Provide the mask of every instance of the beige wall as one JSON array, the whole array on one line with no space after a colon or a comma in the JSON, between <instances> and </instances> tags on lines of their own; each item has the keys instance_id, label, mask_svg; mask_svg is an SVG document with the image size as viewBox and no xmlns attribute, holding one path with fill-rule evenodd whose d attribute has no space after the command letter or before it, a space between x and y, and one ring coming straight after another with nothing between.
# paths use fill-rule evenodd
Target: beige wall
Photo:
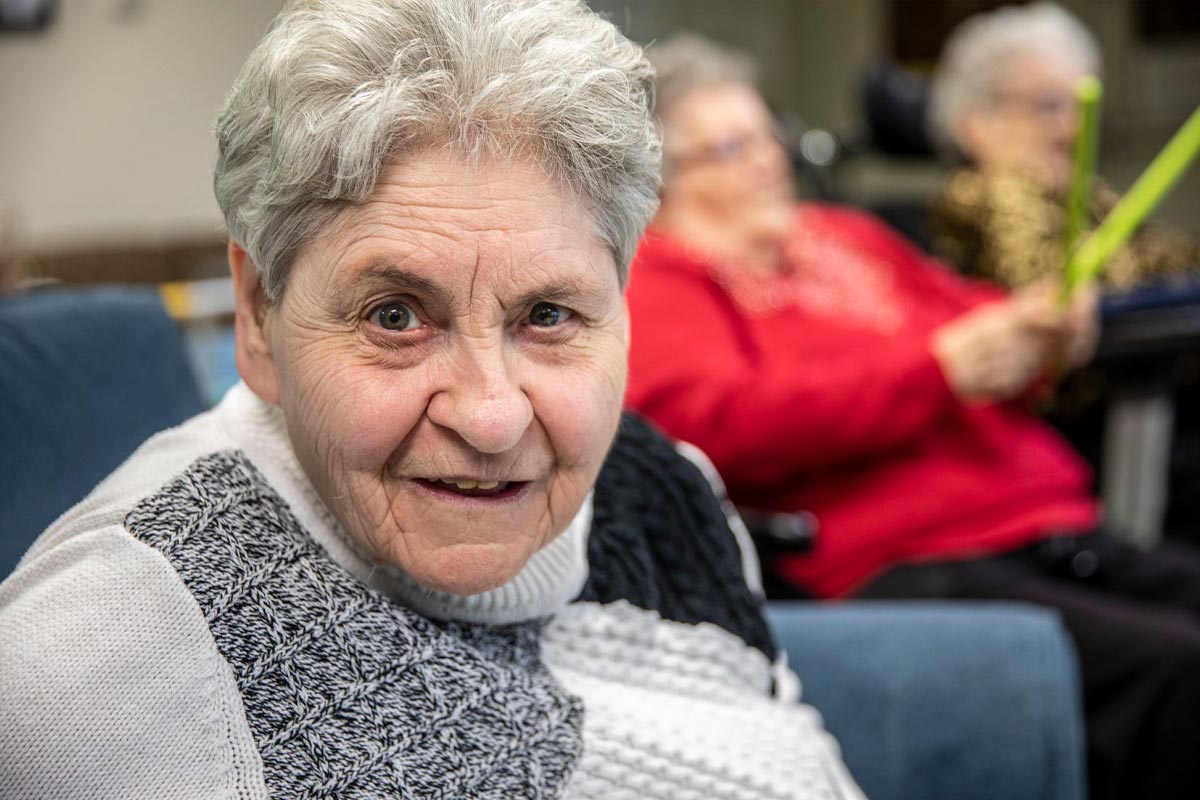
<instances>
[{"instance_id":1,"label":"beige wall","mask_svg":"<svg viewBox=\"0 0 1200 800\"><path fill-rule=\"evenodd\" d=\"M243 60L279 6L279 0L60 0L56 23L45 34L0 37L0 202L14 210L24 243L32 250L215 237L221 220L211 190L211 170L215 146L210 132L216 111Z\"/></svg>"},{"instance_id":2,"label":"beige wall","mask_svg":"<svg viewBox=\"0 0 1200 800\"><path fill-rule=\"evenodd\" d=\"M14 209L26 243L33 252L217 238L221 222L210 188L214 144L210 132L215 113L240 64L279 5L279 0L61 0L56 24L42 35L0 37L0 209ZM634 38L644 43L685 27L752 50L766 65L764 91L775 106L798 111L810 125L842 129L857 116L856 86L863 68L884 49L886 0L590 0ZM1149 50L1132 39L1128 0L1066 0L1100 36L1108 62L1104 168L1118 185L1126 185L1161 143L1183 109L1200 104L1200 48L1195 44ZM846 173L844 186L860 199L925 191L938 177L931 167L866 161ZM1159 217L1200 232L1200 170L1194 170L1163 209Z\"/></svg>"},{"instance_id":3,"label":"beige wall","mask_svg":"<svg viewBox=\"0 0 1200 800\"><path fill-rule=\"evenodd\" d=\"M280 4L278 0L61 0L55 24L43 35L0 37L0 208L14 210L24 242L33 252L214 238L221 222L210 188L214 144L210 132L215 112L244 58ZM860 67L876 49L880 0L594 0L592 4L642 42L688 26L751 49L769 65L765 88L771 100L782 107L802 110L810 124L833 125L853 115L851 90Z\"/></svg>"},{"instance_id":4,"label":"beige wall","mask_svg":"<svg viewBox=\"0 0 1200 800\"><path fill-rule=\"evenodd\" d=\"M690 30L751 51L766 68L763 75L763 92L774 106L799 112L810 126L839 127L856 114L856 85L863 69L882 48L884 0L589 0L591 6L605 14L635 40L645 44L679 30Z\"/></svg>"},{"instance_id":5,"label":"beige wall","mask_svg":"<svg viewBox=\"0 0 1200 800\"><path fill-rule=\"evenodd\" d=\"M594 0L592 6L605 12L633 38L646 43L680 29L690 29L751 51L766 65L763 92L776 107L797 111L809 125L843 131L859 117L857 87L864 68L886 50L887 6L883 0ZM1121 190L1128 187L1190 110L1200 105L1200 45L1194 40L1151 47L1135 39L1131 0L1060 0L1095 33L1105 55L1106 100L1100 171ZM933 163L867 157L845 167L839 185L855 201L922 197L937 188L946 171ZM1155 218L1200 234L1200 168L1194 168L1179 184L1157 213Z\"/></svg>"}]
</instances>

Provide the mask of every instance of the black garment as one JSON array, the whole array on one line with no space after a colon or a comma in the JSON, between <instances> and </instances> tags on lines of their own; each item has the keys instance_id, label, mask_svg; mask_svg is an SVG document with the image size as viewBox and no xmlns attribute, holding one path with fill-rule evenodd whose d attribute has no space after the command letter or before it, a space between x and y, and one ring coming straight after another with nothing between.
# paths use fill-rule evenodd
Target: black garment
<instances>
[{"instance_id":1,"label":"black garment","mask_svg":"<svg viewBox=\"0 0 1200 800\"><path fill-rule=\"evenodd\" d=\"M740 548L720 503L700 469L677 452L673 443L637 415L625 412L620 429L595 486L592 527L588 541L589 578L578 599L603 603L624 599L637 607L658 612L665 619L692 624L712 623L740 637L746 643L774 661L778 649L764 615L764 599L747 587Z\"/></svg>"},{"instance_id":2,"label":"black garment","mask_svg":"<svg viewBox=\"0 0 1200 800\"><path fill-rule=\"evenodd\" d=\"M945 598L1026 601L1057 609L1074 640L1079 655L1087 723L1089 778L1092 798L1167 800L1200 796L1200 606L1200 550L1170 545L1151 552L1141 551L1102 531L1085 536L1052 538L1036 546L1000 556L977 560L893 568L858 593L859 598Z\"/></svg>"}]
</instances>

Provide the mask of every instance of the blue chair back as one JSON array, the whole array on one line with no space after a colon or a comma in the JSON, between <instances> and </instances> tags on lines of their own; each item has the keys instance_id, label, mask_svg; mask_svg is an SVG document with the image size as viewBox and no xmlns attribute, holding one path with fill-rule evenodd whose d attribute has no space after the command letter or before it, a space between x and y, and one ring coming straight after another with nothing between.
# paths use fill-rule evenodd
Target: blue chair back
<instances>
[{"instance_id":1,"label":"blue chair back","mask_svg":"<svg viewBox=\"0 0 1200 800\"><path fill-rule=\"evenodd\" d=\"M0 580L9 573L34 539L56 518L83 497L150 435L200 412L206 406L191 369L180 331L167 315L154 289L121 287L49 288L0 298Z\"/></svg>"}]
</instances>

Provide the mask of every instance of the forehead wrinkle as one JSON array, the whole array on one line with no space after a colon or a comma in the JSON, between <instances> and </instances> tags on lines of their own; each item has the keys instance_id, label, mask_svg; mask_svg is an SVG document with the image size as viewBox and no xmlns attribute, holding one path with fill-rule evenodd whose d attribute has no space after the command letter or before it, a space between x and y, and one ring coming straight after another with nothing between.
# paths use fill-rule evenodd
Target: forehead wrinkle
<instances>
[{"instance_id":1,"label":"forehead wrinkle","mask_svg":"<svg viewBox=\"0 0 1200 800\"><path fill-rule=\"evenodd\" d=\"M347 254L349 263L368 263L366 278L410 285L432 294L435 284L452 307L457 305L462 313L488 295L489 304L506 307L505 295L527 299L538 293L539 283L546 283L553 295L582 294L589 285L602 289L590 272L597 267L592 249L605 245L591 228L583 237L573 216L573 205L591 222L595 222L576 196L556 196L561 192L542 175L493 178L484 172L470 172L465 179L454 170L431 172L426 164L401 167L381 182L378 193L344 219L348 251L357 250L367 257L360 261ZM587 280L559 281L565 266L567 272L587 272ZM546 203L552 197L562 202Z\"/></svg>"},{"instance_id":2,"label":"forehead wrinkle","mask_svg":"<svg viewBox=\"0 0 1200 800\"><path fill-rule=\"evenodd\" d=\"M434 217L445 223L444 215L452 215L453 222L489 220L497 213L536 208L531 189L544 182L535 179L528 183L519 182L510 177L498 179L488 176L476 181L449 181L443 176L431 176L427 182L420 182L413 176L407 174L402 182L381 184L377 192L364 206L387 206L391 212L403 212L407 216L419 218ZM498 226L488 224L485 228Z\"/></svg>"},{"instance_id":3,"label":"forehead wrinkle","mask_svg":"<svg viewBox=\"0 0 1200 800\"><path fill-rule=\"evenodd\" d=\"M458 227L462 224L460 220L439 219L436 215L418 213L423 206L408 204L394 204L372 203L364 208L364 212L356 222L361 225L370 226L369 237L384 237L383 231L389 231L399 239L412 244L416 247L428 247L427 243L417 241L423 236L433 236L458 245L462 237L455 236L453 230L448 229L447 223L451 222L452 226Z\"/></svg>"},{"instance_id":4,"label":"forehead wrinkle","mask_svg":"<svg viewBox=\"0 0 1200 800\"><path fill-rule=\"evenodd\" d=\"M453 296L463 297L454 288L466 281L467 308L484 294L499 307L522 305L538 300L555 301L602 295L604 287L595 272L606 268L605 264L589 257L567 242L556 242L537 248L537 252L526 254L519 248L507 247L494 251L479 247L479 242L454 238L457 252L451 255L426 246L416 246L396 255L378 253L346 271L345 283L371 288L376 284L426 295L450 307L457 305ZM453 271L469 270L469 275L454 275L449 267L458 265ZM502 236L510 242L518 237L503 232ZM490 273L494 279L486 282L482 278ZM437 280L444 275L448 280Z\"/></svg>"},{"instance_id":5,"label":"forehead wrinkle","mask_svg":"<svg viewBox=\"0 0 1200 800\"><path fill-rule=\"evenodd\" d=\"M468 307L474 307L476 296L476 290L477 280L479 276L481 261L481 254L478 244L475 249L475 257L468 289Z\"/></svg>"}]
</instances>

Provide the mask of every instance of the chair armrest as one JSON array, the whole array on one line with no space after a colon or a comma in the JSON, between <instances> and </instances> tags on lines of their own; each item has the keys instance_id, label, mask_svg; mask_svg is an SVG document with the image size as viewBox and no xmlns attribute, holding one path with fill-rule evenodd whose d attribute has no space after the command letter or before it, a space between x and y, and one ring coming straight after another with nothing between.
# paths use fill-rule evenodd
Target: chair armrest
<instances>
[{"instance_id":1,"label":"chair armrest","mask_svg":"<svg viewBox=\"0 0 1200 800\"><path fill-rule=\"evenodd\" d=\"M1004 798L1083 800L1086 791L1082 710L1074 649L1055 613L1020 604L855 602L838 605L803 603L770 603L767 616L802 683L803 699L822 712L829 730L838 740L849 768L871 800L918 798L925 800L1000 800Z\"/></svg>"}]
</instances>

